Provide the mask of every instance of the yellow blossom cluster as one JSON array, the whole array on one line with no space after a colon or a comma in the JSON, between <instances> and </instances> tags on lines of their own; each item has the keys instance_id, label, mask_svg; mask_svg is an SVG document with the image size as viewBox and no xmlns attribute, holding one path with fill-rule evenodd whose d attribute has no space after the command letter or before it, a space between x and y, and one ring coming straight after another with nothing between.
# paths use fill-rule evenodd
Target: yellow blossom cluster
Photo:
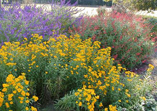
<instances>
[{"instance_id":1,"label":"yellow blossom cluster","mask_svg":"<svg viewBox=\"0 0 157 111\"><path fill-rule=\"evenodd\" d=\"M96 102L99 98L100 97L96 95L94 90L92 89L86 89L86 85L85 87L84 85L82 89L78 89L78 90L79 91L75 92L75 97L76 95L78 97L78 101L76 101L76 104L78 104L78 106L82 106L82 104L86 105L89 111L94 111L94 107L96 106L94 106Z\"/></svg>"},{"instance_id":2,"label":"yellow blossom cluster","mask_svg":"<svg viewBox=\"0 0 157 111\"><path fill-rule=\"evenodd\" d=\"M155 67L151 64L149 64L149 69L148 67L147 72L151 72L154 68Z\"/></svg>"},{"instance_id":3,"label":"yellow blossom cluster","mask_svg":"<svg viewBox=\"0 0 157 111\"><path fill-rule=\"evenodd\" d=\"M139 76L132 72L128 71L119 64L117 66L113 66L114 60L110 55L112 49L109 47L101 49L100 48L101 43L97 41L93 42L89 39L82 41L78 34L73 35L69 38L64 35L60 35L59 37L55 38L51 38L47 41L44 41L42 37L37 34L33 34L30 42L25 38L22 45L20 42L12 42L14 43L6 42L0 49L0 65L6 68L14 69L13 71L18 72L22 71L26 72L29 79L35 81L36 78L41 79L45 82L50 82L57 83L56 81L60 81L58 83L64 81L72 86L79 83L78 87L82 82L83 88L78 89L78 90L75 94L78 98L77 102L78 106L82 107L86 104L88 110L93 111L99 106L100 108L105 110L116 111L116 106L106 105L103 99L105 99L109 96L114 95L116 96L124 93L125 97L121 99L119 97L115 102L120 102L118 103L124 102L129 103L129 99L132 95L129 89L126 88L126 84L121 81L121 77L126 77L128 82L132 82L134 78ZM20 93L21 96L18 97L19 101L21 104L25 102L28 103L30 102L28 100L24 100L23 96L28 96L29 94L23 91L23 88L17 77L15 82L15 76L8 75L6 82L13 81L17 84L15 85L16 92L15 91L10 95L6 95L9 97L8 100L11 100L15 93ZM7 89L4 83L1 95L3 96ZM3 97L0 97L0 105L3 104ZM13 102L9 102L4 104L7 107ZM37 101L39 99L33 95L33 100ZM153 65L149 65L150 67L149 71L153 69ZM63 81L59 76L62 75ZM30 109L27 106L26 109ZM34 110L33 106L31 110ZM67 80L71 80L70 82ZM58 85L60 85L64 84L64 83ZM25 81L28 84L29 83Z\"/></svg>"},{"instance_id":4,"label":"yellow blossom cluster","mask_svg":"<svg viewBox=\"0 0 157 111\"><path fill-rule=\"evenodd\" d=\"M116 106L110 105L109 104L109 108L105 108L104 111L117 111Z\"/></svg>"},{"instance_id":5,"label":"yellow blossom cluster","mask_svg":"<svg viewBox=\"0 0 157 111\"><path fill-rule=\"evenodd\" d=\"M37 109L32 106L33 107L29 108L29 104L31 100L29 98L30 95L28 85L29 85L29 81L26 80L25 73L21 73L23 74L21 75L16 78L11 74L8 75L6 79L6 83L2 84L3 88L1 92L0 93L0 110L6 111L4 110L6 109L10 111L16 110L20 110L18 109L22 110L25 106L26 111L28 110L37 111ZM33 97L33 101L37 101L38 99L38 97L34 96ZM21 106L20 108L16 106Z\"/></svg>"}]
</instances>

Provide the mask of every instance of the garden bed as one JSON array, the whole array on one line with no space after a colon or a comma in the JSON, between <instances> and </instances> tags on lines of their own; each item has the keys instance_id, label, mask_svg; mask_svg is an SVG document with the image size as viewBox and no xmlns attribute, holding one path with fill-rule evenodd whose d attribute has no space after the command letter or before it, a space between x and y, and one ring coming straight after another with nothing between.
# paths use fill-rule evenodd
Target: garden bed
<instances>
[{"instance_id":1,"label":"garden bed","mask_svg":"<svg viewBox=\"0 0 157 111\"><path fill-rule=\"evenodd\" d=\"M129 13L122 13L115 11L108 12L106 11L100 11L98 15L92 16L75 16L80 13L80 10L76 9L71 5L62 0L61 4L53 5L49 11L39 6L31 5L22 6L18 4L0 10L0 45L1 43L0 52L0 110L5 111L11 110L20 111L34 111L38 110L45 111L60 111L93 111L98 110L102 111L141 110L150 110L155 111L157 103L156 98L156 89L157 83L154 84L157 78L157 60L156 51L154 55L154 52L156 45L156 35L154 24L149 24L154 22L148 21L142 17Z\"/></svg>"}]
</instances>

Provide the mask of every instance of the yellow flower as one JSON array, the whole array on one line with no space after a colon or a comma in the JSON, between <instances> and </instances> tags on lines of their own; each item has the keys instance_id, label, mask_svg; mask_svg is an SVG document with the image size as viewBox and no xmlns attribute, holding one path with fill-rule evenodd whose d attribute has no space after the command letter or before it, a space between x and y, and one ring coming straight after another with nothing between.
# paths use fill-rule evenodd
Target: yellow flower
<instances>
[{"instance_id":1,"label":"yellow flower","mask_svg":"<svg viewBox=\"0 0 157 111\"><path fill-rule=\"evenodd\" d=\"M8 87L10 85L6 84L1 85L4 87Z\"/></svg>"},{"instance_id":2,"label":"yellow flower","mask_svg":"<svg viewBox=\"0 0 157 111\"><path fill-rule=\"evenodd\" d=\"M29 100L27 100L24 102L29 103Z\"/></svg>"},{"instance_id":3,"label":"yellow flower","mask_svg":"<svg viewBox=\"0 0 157 111\"><path fill-rule=\"evenodd\" d=\"M78 102L80 103L77 105L82 106L82 102Z\"/></svg>"},{"instance_id":4,"label":"yellow flower","mask_svg":"<svg viewBox=\"0 0 157 111\"><path fill-rule=\"evenodd\" d=\"M21 80L19 78L15 78L15 82L19 82Z\"/></svg>"},{"instance_id":5,"label":"yellow flower","mask_svg":"<svg viewBox=\"0 0 157 111\"><path fill-rule=\"evenodd\" d=\"M151 64L149 64L149 69L148 67L147 72L152 71L154 68L155 67Z\"/></svg>"},{"instance_id":6,"label":"yellow flower","mask_svg":"<svg viewBox=\"0 0 157 111\"><path fill-rule=\"evenodd\" d=\"M105 108L105 111L108 111L108 108Z\"/></svg>"},{"instance_id":7,"label":"yellow flower","mask_svg":"<svg viewBox=\"0 0 157 111\"><path fill-rule=\"evenodd\" d=\"M27 111L30 109L27 107L24 109Z\"/></svg>"},{"instance_id":8,"label":"yellow flower","mask_svg":"<svg viewBox=\"0 0 157 111\"><path fill-rule=\"evenodd\" d=\"M38 99L38 97L37 96L33 96L34 101L36 102Z\"/></svg>"},{"instance_id":9,"label":"yellow flower","mask_svg":"<svg viewBox=\"0 0 157 111\"><path fill-rule=\"evenodd\" d=\"M75 92L75 96L78 96L80 94L77 92Z\"/></svg>"},{"instance_id":10,"label":"yellow flower","mask_svg":"<svg viewBox=\"0 0 157 111\"><path fill-rule=\"evenodd\" d=\"M13 94L8 94L8 100L11 101L13 96Z\"/></svg>"},{"instance_id":11,"label":"yellow flower","mask_svg":"<svg viewBox=\"0 0 157 111\"><path fill-rule=\"evenodd\" d=\"M20 88L18 88L17 91L20 92L23 90Z\"/></svg>"},{"instance_id":12,"label":"yellow flower","mask_svg":"<svg viewBox=\"0 0 157 111\"><path fill-rule=\"evenodd\" d=\"M129 92L128 88L127 90L126 88L125 92Z\"/></svg>"},{"instance_id":13,"label":"yellow flower","mask_svg":"<svg viewBox=\"0 0 157 111\"><path fill-rule=\"evenodd\" d=\"M126 104L127 103L130 101L126 100Z\"/></svg>"},{"instance_id":14,"label":"yellow flower","mask_svg":"<svg viewBox=\"0 0 157 111\"><path fill-rule=\"evenodd\" d=\"M102 107L103 106L102 101L99 105L99 107Z\"/></svg>"},{"instance_id":15,"label":"yellow flower","mask_svg":"<svg viewBox=\"0 0 157 111\"><path fill-rule=\"evenodd\" d=\"M87 76L89 75L84 75L85 78L89 77Z\"/></svg>"},{"instance_id":16,"label":"yellow flower","mask_svg":"<svg viewBox=\"0 0 157 111\"><path fill-rule=\"evenodd\" d=\"M144 97L140 97L145 101L146 101L146 98Z\"/></svg>"},{"instance_id":17,"label":"yellow flower","mask_svg":"<svg viewBox=\"0 0 157 111\"><path fill-rule=\"evenodd\" d=\"M131 95L129 94L125 94L129 97L131 97Z\"/></svg>"},{"instance_id":18,"label":"yellow flower","mask_svg":"<svg viewBox=\"0 0 157 111\"><path fill-rule=\"evenodd\" d=\"M74 73L71 69L71 73L73 76Z\"/></svg>"},{"instance_id":19,"label":"yellow flower","mask_svg":"<svg viewBox=\"0 0 157 111\"><path fill-rule=\"evenodd\" d=\"M21 93L22 96L25 96L26 93L23 91Z\"/></svg>"},{"instance_id":20,"label":"yellow flower","mask_svg":"<svg viewBox=\"0 0 157 111\"><path fill-rule=\"evenodd\" d=\"M15 94L18 92L15 90L12 92Z\"/></svg>"},{"instance_id":21,"label":"yellow flower","mask_svg":"<svg viewBox=\"0 0 157 111\"><path fill-rule=\"evenodd\" d=\"M25 80L25 84L28 85L29 83L29 81Z\"/></svg>"},{"instance_id":22,"label":"yellow flower","mask_svg":"<svg viewBox=\"0 0 157 111\"><path fill-rule=\"evenodd\" d=\"M28 40L25 36L24 40L27 41Z\"/></svg>"},{"instance_id":23,"label":"yellow flower","mask_svg":"<svg viewBox=\"0 0 157 111\"><path fill-rule=\"evenodd\" d=\"M132 79L127 79L127 81L132 81Z\"/></svg>"},{"instance_id":24,"label":"yellow flower","mask_svg":"<svg viewBox=\"0 0 157 111\"><path fill-rule=\"evenodd\" d=\"M0 97L0 108L2 106L4 99Z\"/></svg>"},{"instance_id":25,"label":"yellow flower","mask_svg":"<svg viewBox=\"0 0 157 111\"><path fill-rule=\"evenodd\" d=\"M9 104L9 103L6 102L5 104L7 109L8 108L10 107Z\"/></svg>"},{"instance_id":26,"label":"yellow flower","mask_svg":"<svg viewBox=\"0 0 157 111\"><path fill-rule=\"evenodd\" d=\"M112 89L114 92L114 87L112 85Z\"/></svg>"},{"instance_id":27,"label":"yellow flower","mask_svg":"<svg viewBox=\"0 0 157 111\"><path fill-rule=\"evenodd\" d=\"M26 73L21 73L23 77L24 75L25 77Z\"/></svg>"},{"instance_id":28,"label":"yellow flower","mask_svg":"<svg viewBox=\"0 0 157 111\"><path fill-rule=\"evenodd\" d=\"M24 101L20 101L21 105L23 102Z\"/></svg>"},{"instance_id":29,"label":"yellow flower","mask_svg":"<svg viewBox=\"0 0 157 111\"><path fill-rule=\"evenodd\" d=\"M118 91L121 91L120 87L119 89L118 87Z\"/></svg>"},{"instance_id":30,"label":"yellow flower","mask_svg":"<svg viewBox=\"0 0 157 111\"><path fill-rule=\"evenodd\" d=\"M5 65L9 66L13 66L17 64L15 63L8 63Z\"/></svg>"},{"instance_id":31,"label":"yellow flower","mask_svg":"<svg viewBox=\"0 0 157 111\"><path fill-rule=\"evenodd\" d=\"M13 101L11 101L10 104L13 104Z\"/></svg>"},{"instance_id":32,"label":"yellow flower","mask_svg":"<svg viewBox=\"0 0 157 111\"><path fill-rule=\"evenodd\" d=\"M116 106L109 105L109 107L110 111L117 111Z\"/></svg>"},{"instance_id":33,"label":"yellow flower","mask_svg":"<svg viewBox=\"0 0 157 111\"><path fill-rule=\"evenodd\" d=\"M26 96L29 96L30 95L27 91L26 94Z\"/></svg>"},{"instance_id":34,"label":"yellow flower","mask_svg":"<svg viewBox=\"0 0 157 111\"><path fill-rule=\"evenodd\" d=\"M7 90L7 88L3 88L2 91L2 92L6 92Z\"/></svg>"},{"instance_id":35,"label":"yellow flower","mask_svg":"<svg viewBox=\"0 0 157 111\"><path fill-rule=\"evenodd\" d=\"M18 97L22 102L24 99L24 97Z\"/></svg>"},{"instance_id":36,"label":"yellow flower","mask_svg":"<svg viewBox=\"0 0 157 111\"><path fill-rule=\"evenodd\" d=\"M121 100L118 100L118 102L121 102Z\"/></svg>"},{"instance_id":37,"label":"yellow flower","mask_svg":"<svg viewBox=\"0 0 157 111\"><path fill-rule=\"evenodd\" d=\"M99 99L99 96L96 96L96 99Z\"/></svg>"},{"instance_id":38,"label":"yellow flower","mask_svg":"<svg viewBox=\"0 0 157 111\"><path fill-rule=\"evenodd\" d=\"M86 101L90 101L91 97L92 96L88 94L86 100Z\"/></svg>"},{"instance_id":39,"label":"yellow flower","mask_svg":"<svg viewBox=\"0 0 157 111\"><path fill-rule=\"evenodd\" d=\"M106 86L110 86L110 84L106 83Z\"/></svg>"},{"instance_id":40,"label":"yellow flower","mask_svg":"<svg viewBox=\"0 0 157 111\"><path fill-rule=\"evenodd\" d=\"M37 111L37 109L35 107L31 106L31 110L33 111Z\"/></svg>"}]
</instances>

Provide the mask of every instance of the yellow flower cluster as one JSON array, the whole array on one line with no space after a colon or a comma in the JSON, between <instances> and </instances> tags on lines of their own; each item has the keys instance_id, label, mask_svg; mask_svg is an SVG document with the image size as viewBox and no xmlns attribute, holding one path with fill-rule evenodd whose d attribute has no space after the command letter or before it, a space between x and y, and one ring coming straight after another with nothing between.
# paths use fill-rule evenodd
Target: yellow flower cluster
<instances>
[{"instance_id":1,"label":"yellow flower cluster","mask_svg":"<svg viewBox=\"0 0 157 111\"><path fill-rule=\"evenodd\" d=\"M109 104L109 108L105 108L104 111L117 111L116 106L110 105Z\"/></svg>"},{"instance_id":2,"label":"yellow flower cluster","mask_svg":"<svg viewBox=\"0 0 157 111\"><path fill-rule=\"evenodd\" d=\"M147 72L151 72L154 68L155 67L151 64L149 64L149 69L148 67Z\"/></svg>"},{"instance_id":3,"label":"yellow flower cluster","mask_svg":"<svg viewBox=\"0 0 157 111\"><path fill-rule=\"evenodd\" d=\"M2 91L0 93L0 109L2 109L6 107L8 110L17 109L15 108L14 107L14 106L18 106L18 104L23 104L23 106L26 106L26 110L30 110L29 109L28 107L30 102L29 95L30 95L28 91L29 91L28 84L29 86L29 81L26 80L25 73L21 73L23 74L21 75L16 78L11 74L10 73L6 79L6 83L5 83L2 85L3 87ZM34 101L37 101L38 99L38 97L34 96L33 95ZM37 109L32 106L32 111L37 111Z\"/></svg>"},{"instance_id":4,"label":"yellow flower cluster","mask_svg":"<svg viewBox=\"0 0 157 111\"><path fill-rule=\"evenodd\" d=\"M79 97L78 98L78 101L76 101L76 105L77 104L80 106L82 106L82 103L87 106L88 110L90 111L94 111L94 107L96 106L94 106L96 102L99 98L99 96L96 96L95 91L92 89L86 89L86 85L85 87L84 85L82 89L78 89L78 90L79 91L75 92L75 96ZM83 101L84 100L86 101Z\"/></svg>"},{"instance_id":5,"label":"yellow flower cluster","mask_svg":"<svg viewBox=\"0 0 157 111\"><path fill-rule=\"evenodd\" d=\"M20 45L20 42L14 42L12 43L8 42L3 45L0 49L0 65L4 63L6 67L13 68L16 73L17 71L16 65L17 66L20 59L20 63L23 69L27 73L31 76L37 77L38 76L31 73L36 70L42 72L41 67L46 75L43 76L49 76L51 70L55 71L58 73L63 72L61 73L67 72L65 76L68 79L75 76L82 78L80 80L84 87L78 90L75 94L79 100L75 102L80 106L87 105L87 109L93 111L99 99L99 107L103 108L108 107L112 111L116 110L116 106L104 106L104 103L100 101L111 93L115 93L119 94L123 92L126 97L122 100L116 100L120 102L126 101L127 104L130 97L132 97L128 89L125 88L125 83L120 81L121 72L125 72L124 78L125 76L128 82L133 81L133 78L139 76L133 72L127 71L119 63L117 67L112 65L114 60L110 55L111 51L111 47L100 49L100 42L96 41L92 43L91 39L87 39L83 42L78 34L74 35L69 38L64 35L60 35L59 37L55 38L51 38L47 41L43 42L43 38L37 34L33 34L31 41L28 41L26 37L24 40L24 43ZM21 81L16 78L16 81L9 75L7 79L8 82L13 80L16 84L16 91L22 96L18 97L21 103L24 103L24 99L22 97L30 95L24 92L22 86L18 81ZM3 85L5 86L2 90L1 95L3 96L7 89L5 84ZM51 65L50 70L44 70L45 67ZM8 95L10 101L14 95ZM149 65L150 67L149 71L153 69L153 65ZM0 99L0 104L3 104L2 96ZM38 100L37 96L32 98L36 101ZM6 103L7 108L11 103ZM29 103L29 100L25 100L26 103ZM64 71L57 72L57 71L62 70ZM29 83L25 81L26 85Z\"/></svg>"},{"instance_id":6,"label":"yellow flower cluster","mask_svg":"<svg viewBox=\"0 0 157 111\"><path fill-rule=\"evenodd\" d=\"M142 100L146 101L146 98L145 97L141 97Z\"/></svg>"},{"instance_id":7,"label":"yellow flower cluster","mask_svg":"<svg viewBox=\"0 0 157 111\"><path fill-rule=\"evenodd\" d=\"M96 95L101 95L103 98L111 94L108 94L112 91L116 93L121 93L123 92L126 96L124 101L126 101L126 103L130 102L126 99L128 99L132 96L131 95L127 89L124 92L125 87L125 83L120 82L120 75L123 70L125 72L125 76L129 79L126 80L129 82L135 77L138 77L138 75L132 72L128 71L119 64L118 64L117 68L116 66L113 66L113 61L114 59L110 57L111 49L110 47L102 49L99 49L100 45L100 43L96 41L96 42L93 43L93 45L90 44L91 47L87 46L80 46L78 47L82 50L76 54L77 58L73 60L75 61L79 61L78 63L78 65L80 61L81 63L80 67L86 69L87 71L86 75L85 73L84 76L85 80L82 83L84 87L77 92L76 91L75 96L78 96L78 101L75 102L80 106L85 105L87 105L88 110L94 110L95 107L94 106L95 100L92 105L87 101L90 101L92 96L91 95L87 93L87 90L95 92ZM109 105L109 110L114 111L116 111L116 106ZM75 69L71 70L71 75L76 74L78 73L74 72L76 70ZM87 66L89 58L90 62L92 61L92 63L91 65ZM103 107L103 103L101 103L100 102L99 107ZM80 102L78 102L82 100L82 101L85 100L86 102L87 103ZM87 52L91 56L86 57ZM120 100L116 100L120 103L122 101ZM93 52L95 56L93 58ZM84 47L88 47L88 49L87 49ZM100 97L100 101L102 100ZM83 90L83 93L79 93L82 92ZM90 42L91 41L87 42L90 43ZM85 86L86 88L86 89L84 88Z\"/></svg>"}]
</instances>

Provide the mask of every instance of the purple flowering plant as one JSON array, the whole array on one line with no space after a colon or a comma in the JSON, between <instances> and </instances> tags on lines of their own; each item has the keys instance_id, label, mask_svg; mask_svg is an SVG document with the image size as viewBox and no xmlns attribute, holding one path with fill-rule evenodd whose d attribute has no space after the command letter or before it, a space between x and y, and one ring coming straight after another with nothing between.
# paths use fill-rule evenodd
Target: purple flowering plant
<instances>
[{"instance_id":1,"label":"purple flowering plant","mask_svg":"<svg viewBox=\"0 0 157 111\"><path fill-rule=\"evenodd\" d=\"M45 10L47 9L43 6L37 7L37 5L21 5L17 3L10 6L7 6L3 8L1 8L0 13L0 43L2 43L8 41L19 41L26 37L27 37L28 41L32 34L36 33L43 36L45 40L52 36L55 37L62 33L66 34L66 32L70 26L71 27L74 23L75 24L77 25L82 17L74 17L73 15L79 11L76 8L72 7L76 5L77 4L70 4L70 1L66 2L66 0L61 0L60 3L54 3L54 1L51 5L51 10ZM55 30L55 34L54 32Z\"/></svg>"}]
</instances>

